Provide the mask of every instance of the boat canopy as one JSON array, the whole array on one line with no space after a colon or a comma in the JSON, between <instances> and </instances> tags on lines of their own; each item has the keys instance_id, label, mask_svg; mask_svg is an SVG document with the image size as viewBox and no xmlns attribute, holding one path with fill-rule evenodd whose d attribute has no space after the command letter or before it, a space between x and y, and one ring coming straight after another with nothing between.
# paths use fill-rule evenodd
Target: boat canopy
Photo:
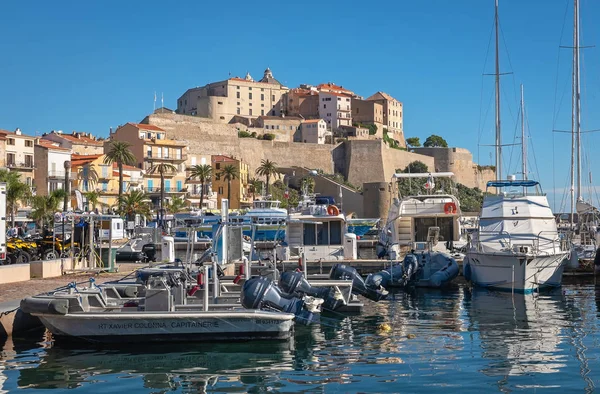
<instances>
[{"instance_id":1,"label":"boat canopy","mask_svg":"<svg viewBox=\"0 0 600 394\"><path fill-rule=\"evenodd\" d=\"M531 180L500 180L498 181L490 181L487 183L487 187L524 187L534 187L539 185L539 182Z\"/></svg>"},{"instance_id":2,"label":"boat canopy","mask_svg":"<svg viewBox=\"0 0 600 394\"><path fill-rule=\"evenodd\" d=\"M445 177L453 177L455 173L451 172L435 172L431 173L395 173L392 178L425 178L432 177L436 178Z\"/></svg>"}]
</instances>

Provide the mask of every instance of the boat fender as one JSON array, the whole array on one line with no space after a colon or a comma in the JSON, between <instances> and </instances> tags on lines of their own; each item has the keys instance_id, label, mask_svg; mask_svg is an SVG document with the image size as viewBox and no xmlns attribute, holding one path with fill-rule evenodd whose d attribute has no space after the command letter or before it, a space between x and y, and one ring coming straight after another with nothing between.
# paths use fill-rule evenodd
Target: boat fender
<instances>
[{"instance_id":1,"label":"boat fender","mask_svg":"<svg viewBox=\"0 0 600 394\"><path fill-rule=\"evenodd\" d=\"M245 268L244 269L244 264L241 264L239 267L239 276L243 276L245 272L244 270Z\"/></svg>"},{"instance_id":2,"label":"boat fender","mask_svg":"<svg viewBox=\"0 0 600 394\"><path fill-rule=\"evenodd\" d=\"M236 276L233 281L234 284L238 284L243 277L243 274L240 274Z\"/></svg>"},{"instance_id":3,"label":"boat fender","mask_svg":"<svg viewBox=\"0 0 600 394\"><path fill-rule=\"evenodd\" d=\"M302 257L298 258L298 269L301 270L303 269L302 258L300 258Z\"/></svg>"},{"instance_id":4,"label":"boat fender","mask_svg":"<svg viewBox=\"0 0 600 394\"><path fill-rule=\"evenodd\" d=\"M204 286L204 274L203 272L199 272L197 276L197 286L202 289Z\"/></svg>"},{"instance_id":5,"label":"boat fender","mask_svg":"<svg viewBox=\"0 0 600 394\"><path fill-rule=\"evenodd\" d=\"M328 215L332 216L336 216L340 214L340 212L337 206L333 205L329 205L327 208L327 211Z\"/></svg>"},{"instance_id":6,"label":"boat fender","mask_svg":"<svg viewBox=\"0 0 600 394\"><path fill-rule=\"evenodd\" d=\"M457 212L457 208L455 203L453 202L449 202L444 205L444 213L447 214L454 214Z\"/></svg>"},{"instance_id":7,"label":"boat fender","mask_svg":"<svg viewBox=\"0 0 600 394\"><path fill-rule=\"evenodd\" d=\"M463 274L464 278L468 281L471 281L472 274L470 264L467 260L467 262L465 262L463 269Z\"/></svg>"},{"instance_id":8,"label":"boat fender","mask_svg":"<svg viewBox=\"0 0 600 394\"><path fill-rule=\"evenodd\" d=\"M69 309L69 299L59 299L41 298L29 297L22 300L20 304L20 307L23 312L33 314L40 313L38 314L43 314L66 315Z\"/></svg>"}]
</instances>

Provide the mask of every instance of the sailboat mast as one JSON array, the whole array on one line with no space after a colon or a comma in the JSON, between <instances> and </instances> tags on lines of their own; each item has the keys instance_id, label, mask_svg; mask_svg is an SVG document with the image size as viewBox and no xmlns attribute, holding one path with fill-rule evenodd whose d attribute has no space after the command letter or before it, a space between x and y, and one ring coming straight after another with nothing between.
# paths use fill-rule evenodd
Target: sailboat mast
<instances>
[{"instance_id":1,"label":"sailboat mast","mask_svg":"<svg viewBox=\"0 0 600 394\"><path fill-rule=\"evenodd\" d=\"M581 192L582 188L581 169L581 109L580 86L580 45L579 8L579 0L575 0L574 9L574 81L575 85L574 90L574 100L575 118L574 122L575 126L575 130L577 169L577 200L582 199Z\"/></svg>"},{"instance_id":2,"label":"sailboat mast","mask_svg":"<svg viewBox=\"0 0 600 394\"><path fill-rule=\"evenodd\" d=\"M522 168L523 180L528 180L527 171L527 149L525 133L525 117L524 94L524 88L522 83L521 86L521 128L522 150Z\"/></svg>"},{"instance_id":3,"label":"sailboat mast","mask_svg":"<svg viewBox=\"0 0 600 394\"><path fill-rule=\"evenodd\" d=\"M500 101L500 75L499 52L499 25L498 4L498 0L495 0L495 77L496 115L496 139L495 143L496 151L496 180L502 180L502 156L501 133Z\"/></svg>"}]
</instances>

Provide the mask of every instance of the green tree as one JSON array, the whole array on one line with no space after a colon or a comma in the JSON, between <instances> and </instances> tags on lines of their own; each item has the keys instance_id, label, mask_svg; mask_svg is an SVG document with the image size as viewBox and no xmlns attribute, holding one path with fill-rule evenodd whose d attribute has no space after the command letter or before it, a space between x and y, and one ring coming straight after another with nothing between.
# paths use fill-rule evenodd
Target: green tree
<instances>
[{"instance_id":1,"label":"green tree","mask_svg":"<svg viewBox=\"0 0 600 394\"><path fill-rule=\"evenodd\" d=\"M405 168L402 172L407 173L428 173L429 171L428 166L422 162L420 161L413 161L407 166Z\"/></svg>"},{"instance_id":2,"label":"green tree","mask_svg":"<svg viewBox=\"0 0 600 394\"><path fill-rule=\"evenodd\" d=\"M93 211L99 203L100 199L100 192L96 191L89 191L84 194L86 198L87 202L87 207L88 211Z\"/></svg>"},{"instance_id":3,"label":"green tree","mask_svg":"<svg viewBox=\"0 0 600 394\"><path fill-rule=\"evenodd\" d=\"M414 147L421 147L420 138L418 137L411 137L406 139L406 142L409 146Z\"/></svg>"},{"instance_id":4,"label":"green tree","mask_svg":"<svg viewBox=\"0 0 600 394\"><path fill-rule=\"evenodd\" d=\"M180 212L186 208L186 203L184 199L180 197L174 197L168 202L166 207L166 211L174 214Z\"/></svg>"},{"instance_id":5,"label":"green tree","mask_svg":"<svg viewBox=\"0 0 600 394\"><path fill-rule=\"evenodd\" d=\"M201 184L200 203L200 207L202 210L203 203L205 186L207 182L211 180L212 172L212 167L207 164L202 165L196 165L191 168L189 179L198 179Z\"/></svg>"},{"instance_id":6,"label":"green tree","mask_svg":"<svg viewBox=\"0 0 600 394\"><path fill-rule=\"evenodd\" d=\"M223 177L224 180L227 181L228 189L227 197L230 205L231 207L231 181L239 177L239 175L238 171L236 167L232 165L227 165L220 171L219 176Z\"/></svg>"},{"instance_id":7,"label":"green tree","mask_svg":"<svg viewBox=\"0 0 600 394\"><path fill-rule=\"evenodd\" d=\"M446 141L441 137L437 135L430 135L426 140L423 145L425 147L444 147L444 148L448 147L448 145Z\"/></svg>"},{"instance_id":8,"label":"green tree","mask_svg":"<svg viewBox=\"0 0 600 394\"><path fill-rule=\"evenodd\" d=\"M279 176L279 173L277 169L276 164L268 159L262 159L261 164L256 170L256 174L260 176L265 176L266 180L266 194L269 195L269 185L271 176L275 176L275 175Z\"/></svg>"},{"instance_id":9,"label":"green tree","mask_svg":"<svg viewBox=\"0 0 600 394\"><path fill-rule=\"evenodd\" d=\"M259 180L255 178L251 178L249 181L248 188L248 192L252 194L253 200L256 199L256 194L259 193L259 195L262 191L262 181Z\"/></svg>"},{"instance_id":10,"label":"green tree","mask_svg":"<svg viewBox=\"0 0 600 394\"><path fill-rule=\"evenodd\" d=\"M147 174L160 174L160 209L159 222L161 226L164 226L164 211L165 189L164 185L165 179L165 175L169 176L177 173L177 169L173 164L160 162L159 163L155 163L148 169Z\"/></svg>"},{"instance_id":11,"label":"green tree","mask_svg":"<svg viewBox=\"0 0 600 394\"><path fill-rule=\"evenodd\" d=\"M77 175L77 179L79 182L79 187L80 191L87 192L91 191L97 183L99 179L98 174L94 167L89 164L87 164L78 168Z\"/></svg>"},{"instance_id":12,"label":"green tree","mask_svg":"<svg viewBox=\"0 0 600 394\"><path fill-rule=\"evenodd\" d=\"M12 227L15 227L16 212L20 204L28 202L31 196L31 188L26 184L22 182L19 173L10 171L6 169L0 169L0 182L6 182L7 189L6 192L6 200L7 210L10 211Z\"/></svg>"},{"instance_id":13,"label":"green tree","mask_svg":"<svg viewBox=\"0 0 600 394\"><path fill-rule=\"evenodd\" d=\"M369 135L376 135L378 129L376 124L370 124L366 127L369 129Z\"/></svg>"},{"instance_id":14,"label":"green tree","mask_svg":"<svg viewBox=\"0 0 600 394\"><path fill-rule=\"evenodd\" d=\"M58 211L61 204L67 193L62 189L58 189L47 195L37 195L32 198L32 210L30 214L30 217L38 222L41 228L46 223L52 226L54 222L54 213Z\"/></svg>"},{"instance_id":15,"label":"green tree","mask_svg":"<svg viewBox=\"0 0 600 394\"><path fill-rule=\"evenodd\" d=\"M134 155L129 148L131 146L129 143L120 141L113 141L110 145L109 151L105 154L104 163L107 164L117 163L119 172L119 178L118 201L122 201L123 191L123 165L135 165L136 159Z\"/></svg>"},{"instance_id":16,"label":"green tree","mask_svg":"<svg viewBox=\"0 0 600 394\"><path fill-rule=\"evenodd\" d=\"M125 215L128 221L134 221L137 214L148 219L151 217L150 204L150 200L147 194L140 190L134 190L123 196L123 197L119 204L122 208L121 214Z\"/></svg>"},{"instance_id":17,"label":"green tree","mask_svg":"<svg viewBox=\"0 0 600 394\"><path fill-rule=\"evenodd\" d=\"M301 187L302 191L306 190L306 192L310 194L314 193L315 183L315 179L310 176L306 176L302 178L301 183Z\"/></svg>"}]
</instances>

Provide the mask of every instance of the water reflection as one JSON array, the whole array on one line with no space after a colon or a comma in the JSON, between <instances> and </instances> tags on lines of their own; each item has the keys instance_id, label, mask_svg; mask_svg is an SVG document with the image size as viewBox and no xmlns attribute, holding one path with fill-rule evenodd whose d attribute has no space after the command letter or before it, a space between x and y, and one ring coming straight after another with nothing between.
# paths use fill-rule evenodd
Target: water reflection
<instances>
[{"instance_id":1,"label":"water reflection","mask_svg":"<svg viewBox=\"0 0 600 394\"><path fill-rule=\"evenodd\" d=\"M561 291L540 295L530 295L490 292L486 290L473 290L465 299L466 308L472 325L471 330L478 331L484 359L491 360L480 371L489 376L516 376L534 373L556 373L566 366L567 356L561 351L560 346L565 339L565 329L568 325L565 298Z\"/></svg>"},{"instance_id":2,"label":"water reflection","mask_svg":"<svg viewBox=\"0 0 600 394\"><path fill-rule=\"evenodd\" d=\"M51 345L40 357L39 363L35 368L21 369L18 379L18 387L41 388L41 389L74 388L97 380L104 375L119 375L140 376L145 388L170 391L182 387L188 389L192 388L204 390L208 385L213 386L223 383L234 386L236 382L243 386L261 386L261 382L272 381L272 375L292 368L293 342L249 342L247 343L221 344L173 344L163 345L151 344L146 347L130 347L118 350L114 349L77 348L69 349Z\"/></svg>"}]
</instances>

